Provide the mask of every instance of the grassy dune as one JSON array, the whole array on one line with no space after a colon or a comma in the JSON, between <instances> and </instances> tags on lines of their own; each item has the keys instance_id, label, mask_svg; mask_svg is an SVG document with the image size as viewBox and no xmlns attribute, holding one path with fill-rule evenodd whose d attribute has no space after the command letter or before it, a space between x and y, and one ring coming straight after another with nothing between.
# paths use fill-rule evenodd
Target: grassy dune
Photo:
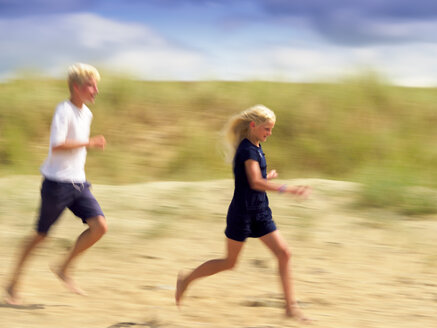
<instances>
[{"instance_id":1,"label":"grassy dune","mask_svg":"<svg viewBox=\"0 0 437 328\"><path fill-rule=\"evenodd\" d=\"M386 85L375 75L365 75L330 84L299 84L263 82L144 82L103 74L99 97L92 109L94 113L93 134L104 134L108 140L108 147L104 152L92 151L88 157L87 168L88 178L93 182L111 184L157 181L193 181L212 179L232 178L230 166L224 161L221 130L230 116L257 103L265 104L276 112L278 119L273 135L264 146L270 167L277 169L282 178L310 177L345 180L363 183L366 188L359 203L363 205L398 207L408 199L411 204L401 211L421 214L436 211L432 194L415 189L416 196L409 196L416 185L435 189L437 182L437 131L434 126L437 121L437 95L434 89L404 88ZM0 84L0 177L12 174L36 174L47 153L50 121L56 104L68 96L65 82L38 78L25 78ZM393 194L388 200L386 194Z\"/></svg>"}]
</instances>

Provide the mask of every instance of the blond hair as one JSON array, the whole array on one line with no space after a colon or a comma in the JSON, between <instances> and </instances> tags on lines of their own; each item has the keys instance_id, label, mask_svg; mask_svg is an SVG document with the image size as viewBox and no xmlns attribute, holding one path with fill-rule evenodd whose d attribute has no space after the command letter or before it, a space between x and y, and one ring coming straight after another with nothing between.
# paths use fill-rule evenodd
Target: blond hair
<instances>
[{"instance_id":1,"label":"blond hair","mask_svg":"<svg viewBox=\"0 0 437 328\"><path fill-rule=\"evenodd\" d=\"M82 85L86 82L91 79L95 79L96 81L100 81L100 75L96 68L90 65L82 63L76 63L68 68L68 84L71 91L73 84Z\"/></svg>"},{"instance_id":2,"label":"blond hair","mask_svg":"<svg viewBox=\"0 0 437 328\"><path fill-rule=\"evenodd\" d=\"M276 117L273 111L263 105L256 105L234 116L229 120L227 125L225 129L225 135L227 143L226 146L227 146L226 157L228 161L231 161L235 154L237 148L243 139L249 137L250 130L249 128L251 122L255 122L256 125L262 124L270 121L271 122L275 123Z\"/></svg>"}]
</instances>

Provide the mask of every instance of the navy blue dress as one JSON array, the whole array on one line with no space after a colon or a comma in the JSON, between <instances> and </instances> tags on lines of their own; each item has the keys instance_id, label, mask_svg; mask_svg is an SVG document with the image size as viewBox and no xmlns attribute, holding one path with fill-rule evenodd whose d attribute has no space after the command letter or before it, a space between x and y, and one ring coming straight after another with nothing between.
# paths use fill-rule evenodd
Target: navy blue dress
<instances>
[{"instance_id":1,"label":"navy blue dress","mask_svg":"<svg viewBox=\"0 0 437 328\"><path fill-rule=\"evenodd\" d=\"M227 226L225 231L225 235L232 240L243 241L248 237L253 237L258 238L276 230L276 226L273 220L266 192L254 190L250 187L246 173L245 165L245 161L251 159L259 163L263 178L267 178L267 166L264 154L260 145L258 148L247 139L243 139L236 151L234 159L233 168L235 180L235 186L233 198L228 210L227 217Z\"/></svg>"}]
</instances>

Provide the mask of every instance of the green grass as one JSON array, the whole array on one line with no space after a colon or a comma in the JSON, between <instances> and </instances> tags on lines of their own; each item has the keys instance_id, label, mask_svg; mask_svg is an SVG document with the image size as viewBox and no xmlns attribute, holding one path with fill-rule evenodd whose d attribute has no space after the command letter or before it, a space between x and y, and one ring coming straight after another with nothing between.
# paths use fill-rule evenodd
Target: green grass
<instances>
[{"instance_id":1,"label":"green grass","mask_svg":"<svg viewBox=\"0 0 437 328\"><path fill-rule=\"evenodd\" d=\"M358 194L357 205L359 206L393 210L401 214L412 216L420 216L437 213L437 194L435 190L424 186L429 184L433 185L433 182L426 181L427 177L413 169L393 164L390 168L389 165L370 169L361 174L362 183L360 191Z\"/></svg>"},{"instance_id":2,"label":"green grass","mask_svg":"<svg viewBox=\"0 0 437 328\"><path fill-rule=\"evenodd\" d=\"M121 184L165 180L195 180L232 178L231 167L223 160L221 130L230 116L257 103L261 103L273 109L278 119L273 134L264 146L270 168L276 168L282 178L313 177L359 181L366 180L365 173L369 168L378 167L382 179L391 169L392 163L401 163L406 169L391 177L388 183L378 178L364 182L370 190L378 190L392 186L389 197L385 191L378 194L363 191L364 203L373 206L396 201L387 198L399 198L397 202L410 202L412 207L429 208L429 202L422 203L421 197L395 195L403 189L394 187L408 179L408 185L422 185L433 188L437 186L437 129L437 95L432 88L406 88L387 85L374 75L368 74L329 84L299 84L272 82L148 82L119 77L104 73L100 86L100 93L95 105L91 106L94 116L92 134L104 134L109 142L104 152L90 150L87 161L87 173L90 180L98 183ZM0 176L12 174L38 174L39 168L47 153L51 117L57 103L69 96L65 81L31 77L0 84Z\"/></svg>"}]
</instances>

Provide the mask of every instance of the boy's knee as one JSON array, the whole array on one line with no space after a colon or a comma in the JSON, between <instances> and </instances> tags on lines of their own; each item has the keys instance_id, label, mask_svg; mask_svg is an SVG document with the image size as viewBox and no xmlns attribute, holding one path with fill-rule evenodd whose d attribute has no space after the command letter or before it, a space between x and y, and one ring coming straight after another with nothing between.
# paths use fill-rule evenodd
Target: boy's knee
<instances>
[{"instance_id":1,"label":"boy's knee","mask_svg":"<svg viewBox=\"0 0 437 328\"><path fill-rule=\"evenodd\" d=\"M103 235L108 231L108 227L105 219L103 217L103 219L99 225L98 230L99 228L98 232L102 235Z\"/></svg>"},{"instance_id":2,"label":"boy's knee","mask_svg":"<svg viewBox=\"0 0 437 328\"><path fill-rule=\"evenodd\" d=\"M95 233L102 236L103 235L108 231L108 228L106 220L103 216L97 216L97 217L90 219L88 223L90 227L91 230Z\"/></svg>"}]
</instances>

